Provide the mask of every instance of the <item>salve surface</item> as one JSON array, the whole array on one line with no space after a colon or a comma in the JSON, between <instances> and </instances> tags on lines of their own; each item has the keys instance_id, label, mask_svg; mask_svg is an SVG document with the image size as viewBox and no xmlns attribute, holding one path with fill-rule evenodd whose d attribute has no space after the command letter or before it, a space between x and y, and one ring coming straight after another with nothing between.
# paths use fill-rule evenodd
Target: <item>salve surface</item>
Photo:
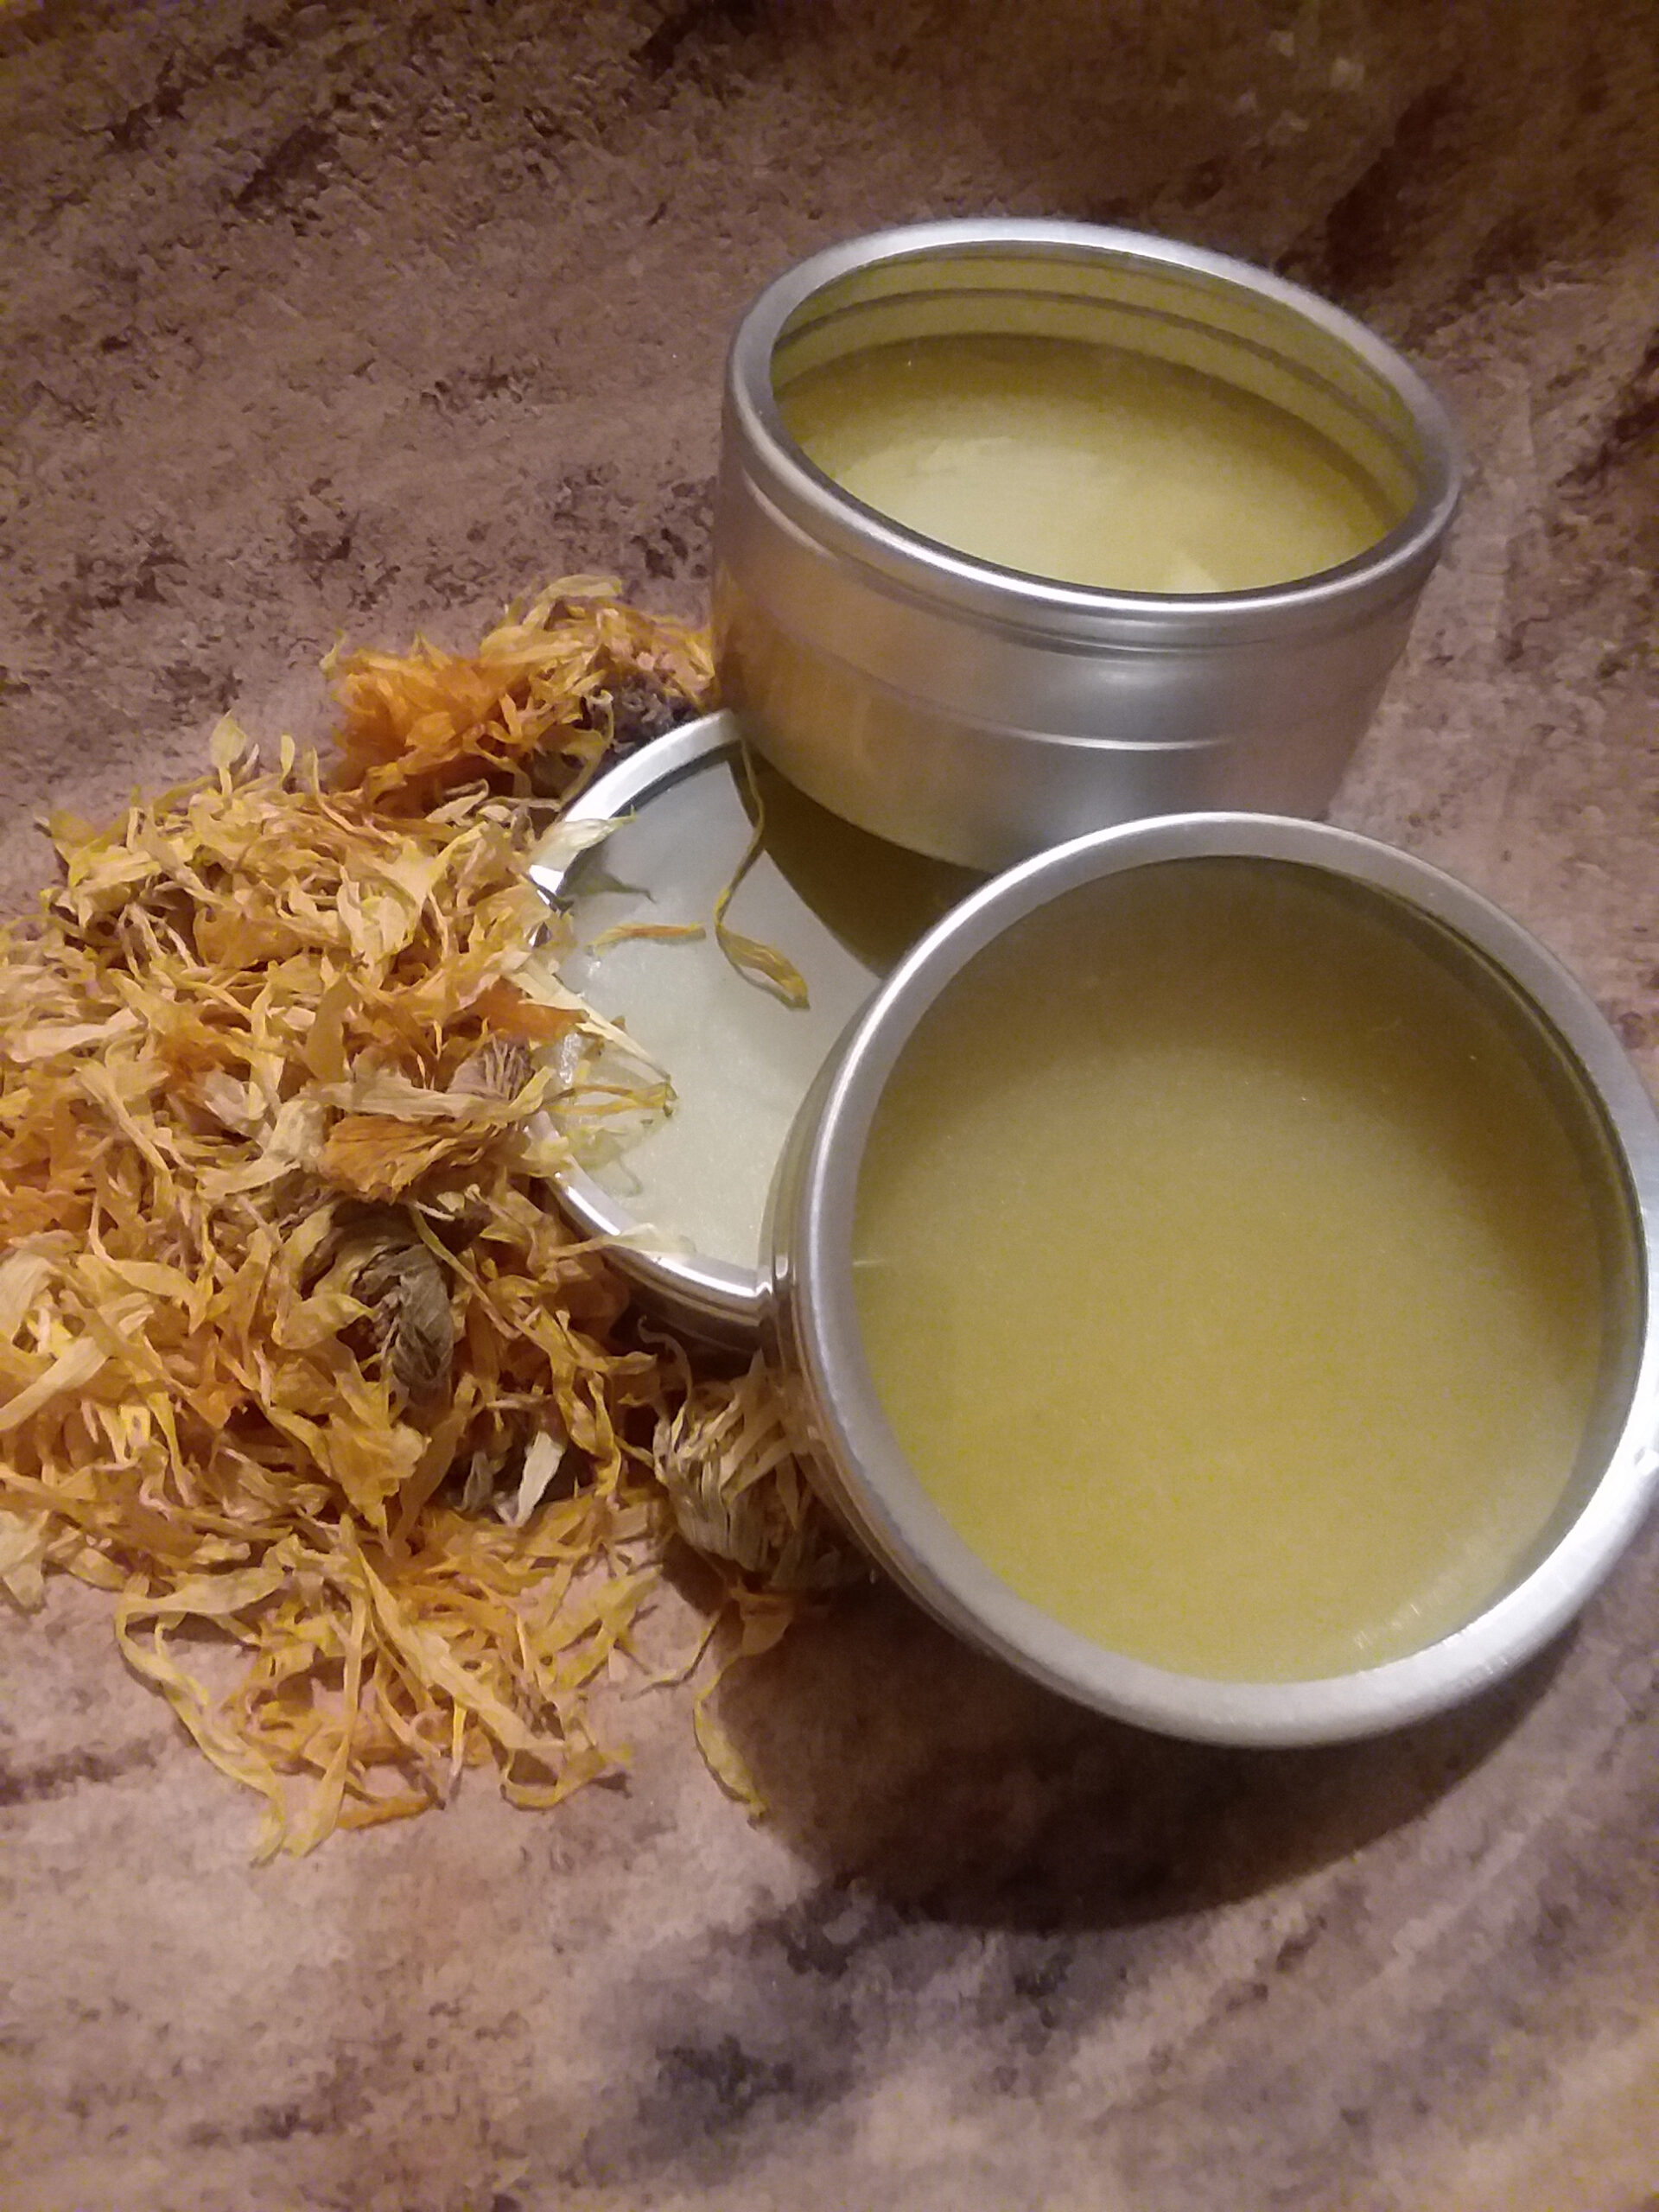
<instances>
[{"instance_id":1,"label":"salve surface","mask_svg":"<svg viewBox=\"0 0 1659 2212\"><path fill-rule=\"evenodd\" d=\"M924 536L980 559L1063 582L1159 594L1204 594L1252 588L1313 575L1355 556L1382 537L1394 520L1376 489L1335 445L1284 410L1206 376L1078 340L961 335L868 348L804 373L779 397L784 421L801 448L830 477L870 507Z\"/></svg>"},{"instance_id":2,"label":"salve surface","mask_svg":"<svg viewBox=\"0 0 1659 2212\"><path fill-rule=\"evenodd\" d=\"M1308 870L1211 860L1141 870L1080 890L1014 929L955 980L905 1051L878 1110L861 1173L854 1243L858 1313L879 1399L924 1486L966 1543L1022 1597L1101 1644L1166 1668L1236 1681L1310 1678L1398 1657L1459 1627L1511 1579L1558 1506L1586 1433L1603 1331L1596 1217L1574 1145L1516 1040L1458 975Z\"/></svg>"}]
</instances>

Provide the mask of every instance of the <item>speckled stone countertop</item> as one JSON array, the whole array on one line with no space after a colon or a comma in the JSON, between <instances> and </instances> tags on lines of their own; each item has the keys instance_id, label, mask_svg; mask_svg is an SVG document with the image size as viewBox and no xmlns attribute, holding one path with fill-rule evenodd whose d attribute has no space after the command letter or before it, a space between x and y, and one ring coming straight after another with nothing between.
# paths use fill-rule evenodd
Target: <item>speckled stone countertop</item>
<instances>
[{"instance_id":1,"label":"speckled stone countertop","mask_svg":"<svg viewBox=\"0 0 1659 2212\"><path fill-rule=\"evenodd\" d=\"M222 707L264 734L321 726L317 654L334 639L467 638L512 591L568 569L613 568L659 605L700 605L720 357L734 314L759 282L817 244L890 219L987 209L1134 221L1274 262L1371 319L1433 375L1460 415L1474 460L1468 506L1403 668L1339 803L1339 817L1434 857L1508 904L1585 976L1651 1078L1659 1068L1659 49L1651 0L837 0L302 4L302 0L11 0L0 9L0 410L4 890L17 899L45 866L29 820L50 796L89 811L194 764ZM480 1784L446 1813L253 1872L251 1811L118 1662L102 1600L63 1589L37 1618L0 1618L0 2201L10 2212L542 2212L547 2208L1010 2212L1651 2212L1659 2203L1659 1883L1654 1530L1559 1646L1483 1705L1373 1745L1255 1757L1177 1746L1089 1719L965 1653L887 1594L852 1600L734 1682L723 1708L775 1808L753 1826L706 1778L675 1694L638 1705L632 1780L543 1816L512 1814Z\"/></svg>"}]
</instances>

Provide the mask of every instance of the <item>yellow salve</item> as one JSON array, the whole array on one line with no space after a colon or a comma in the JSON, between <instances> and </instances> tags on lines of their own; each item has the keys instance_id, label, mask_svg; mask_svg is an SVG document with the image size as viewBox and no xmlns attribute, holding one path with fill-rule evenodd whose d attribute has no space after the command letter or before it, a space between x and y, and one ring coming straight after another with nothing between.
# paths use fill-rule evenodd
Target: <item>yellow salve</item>
<instances>
[{"instance_id":1,"label":"yellow salve","mask_svg":"<svg viewBox=\"0 0 1659 2212\"><path fill-rule=\"evenodd\" d=\"M1200 373L1084 340L963 335L871 347L805 372L779 396L785 423L797 442L828 476L870 507L919 534L979 559L1058 582L1149 593L1199 594L1257 588L1317 574L1363 552L1396 521L1375 486L1335 444L1281 408Z\"/></svg>"},{"instance_id":2,"label":"yellow salve","mask_svg":"<svg viewBox=\"0 0 1659 2212\"><path fill-rule=\"evenodd\" d=\"M1602 1346L1601 1268L1588 1173L1515 1029L1440 958L1329 875L1277 864L1209 859L1139 869L1081 888L1013 928L949 986L905 1049L878 1109L861 1172L854 1241L857 1305L878 1399L921 1482L958 1535L1024 1599L1099 1644L1170 1669L1238 1681L1312 1678L1406 1655L1463 1624L1521 1569L1561 1499L1585 1434Z\"/></svg>"}]
</instances>

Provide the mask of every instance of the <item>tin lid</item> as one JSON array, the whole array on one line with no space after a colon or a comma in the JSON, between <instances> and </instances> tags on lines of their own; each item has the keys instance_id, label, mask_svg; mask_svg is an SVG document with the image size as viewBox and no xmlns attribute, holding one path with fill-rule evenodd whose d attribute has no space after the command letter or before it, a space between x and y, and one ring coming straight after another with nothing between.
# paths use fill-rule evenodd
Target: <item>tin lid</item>
<instances>
[{"instance_id":1,"label":"tin lid","mask_svg":"<svg viewBox=\"0 0 1659 2212\"><path fill-rule=\"evenodd\" d=\"M893 847L820 809L763 764L746 760L733 716L723 712L701 718L645 747L596 779L564 815L565 824L617 820L607 838L561 864L531 863L531 880L572 919L578 946L561 972L596 1011L624 1029L664 1071L674 1090L672 1109L638 1135L555 1179L562 1209L584 1234L616 1240L612 1259L645 1301L672 1325L705 1338L741 1346L757 1342L763 1300L762 1225L774 1167L802 1102L842 1030L910 946L979 880L969 872ZM806 986L804 1006L730 957L715 927L716 903L732 885L725 927L781 955ZM702 936L614 935L645 929L702 931Z\"/></svg>"}]
</instances>

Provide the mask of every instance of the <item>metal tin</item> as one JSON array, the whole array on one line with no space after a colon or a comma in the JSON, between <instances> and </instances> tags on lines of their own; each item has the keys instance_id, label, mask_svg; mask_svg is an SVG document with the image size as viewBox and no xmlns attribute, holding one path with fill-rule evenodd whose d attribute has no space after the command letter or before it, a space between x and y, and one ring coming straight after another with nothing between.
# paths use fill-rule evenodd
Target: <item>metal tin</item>
<instances>
[{"instance_id":1,"label":"metal tin","mask_svg":"<svg viewBox=\"0 0 1659 2212\"><path fill-rule=\"evenodd\" d=\"M772 1193L770 1342L789 1388L802 1451L826 1497L878 1562L944 1624L1061 1693L1123 1719L1198 1740L1267 1745L1329 1741L1382 1731L1447 1707L1517 1667L1560 1630L1609 1570L1636 1530L1659 1478L1659 1117L1611 1031L1583 989L1535 939L1480 895L1421 861L1351 833L1287 819L1211 813L1098 832L1041 855L970 896L897 968L848 1033L798 1120ZM1608 1349L1585 1454L1554 1522L1522 1579L1456 1633L1416 1653L1369 1669L1321 1680L1264 1683L1216 1681L1163 1670L1096 1646L1018 1598L957 1537L912 1472L880 1409L861 1345L852 1283L852 1222L865 1142L881 1091L915 1026L951 978L1014 922L1076 887L1123 870L1208 855L1252 856L1333 873L1459 973L1509 1023L1550 1090L1596 1192L1600 1220Z\"/></svg>"},{"instance_id":2,"label":"metal tin","mask_svg":"<svg viewBox=\"0 0 1659 2212\"><path fill-rule=\"evenodd\" d=\"M564 824L620 821L605 842L555 866L531 861L531 880L590 938L620 921L712 926L715 901L741 868L755 829L755 789L766 802L761 846L732 901L733 925L790 956L809 984L810 1005L791 1008L726 964L712 944L630 944L597 960L579 950L563 964L565 978L608 1018L626 1017L631 1035L664 1064L683 1099L680 1118L621 1152L607 1167L566 1170L554 1183L563 1211L585 1235L612 1241L612 1260L650 1310L690 1335L740 1348L757 1343L764 1291L759 1260L765 1190L795 1109L842 1029L905 950L978 879L876 841L798 796L763 767L753 789L732 717L718 713L691 722L633 753L596 779L563 814ZM758 1150L736 1166L754 1184L753 1261L717 1255L684 1235L687 1174L717 1176L726 1123L741 1112L744 1079L764 1089ZM730 1048L719 1074L733 1092L730 1105L685 1095L697 1060L700 1029ZM649 1027L653 995L641 992L635 962L667 963L676 1002L661 1036ZM655 1222L640 1199L641 1172L664 1140L677 1147L666 1176L658 1153L656 1184L668 1194ZM689 1158L700 1134L707 1153Z\"/></svg>"},{"instance_id":3,"label":"metal tin","mask_svg":"<svg viewBox=\"0 0 1659 2212\"><path fill-rule=\"evenodd\" d=\"M924 224L854 240L806 260L761 293L739 327L729 354L715 531L716 652L723 693L755 747L822 804L881 836L976 868L995 869L1090 828L1199 807L1317 814L1327 804L1399 654L1457 505L1461 463L1446 412L1408 364L1363 326L1314 295L1240 261L1164 238L1060 222L985 219ZM784 428L774 391L804 368L876 343L962 331L1082 336L1209 374L1287 409L1338 445L1371 477L1401 519L1358 558L1299 582L1232 594L1170 598L1057 584L970 559L894 524L850 497L808 461Z\"/></svg>"}]
</instances>

